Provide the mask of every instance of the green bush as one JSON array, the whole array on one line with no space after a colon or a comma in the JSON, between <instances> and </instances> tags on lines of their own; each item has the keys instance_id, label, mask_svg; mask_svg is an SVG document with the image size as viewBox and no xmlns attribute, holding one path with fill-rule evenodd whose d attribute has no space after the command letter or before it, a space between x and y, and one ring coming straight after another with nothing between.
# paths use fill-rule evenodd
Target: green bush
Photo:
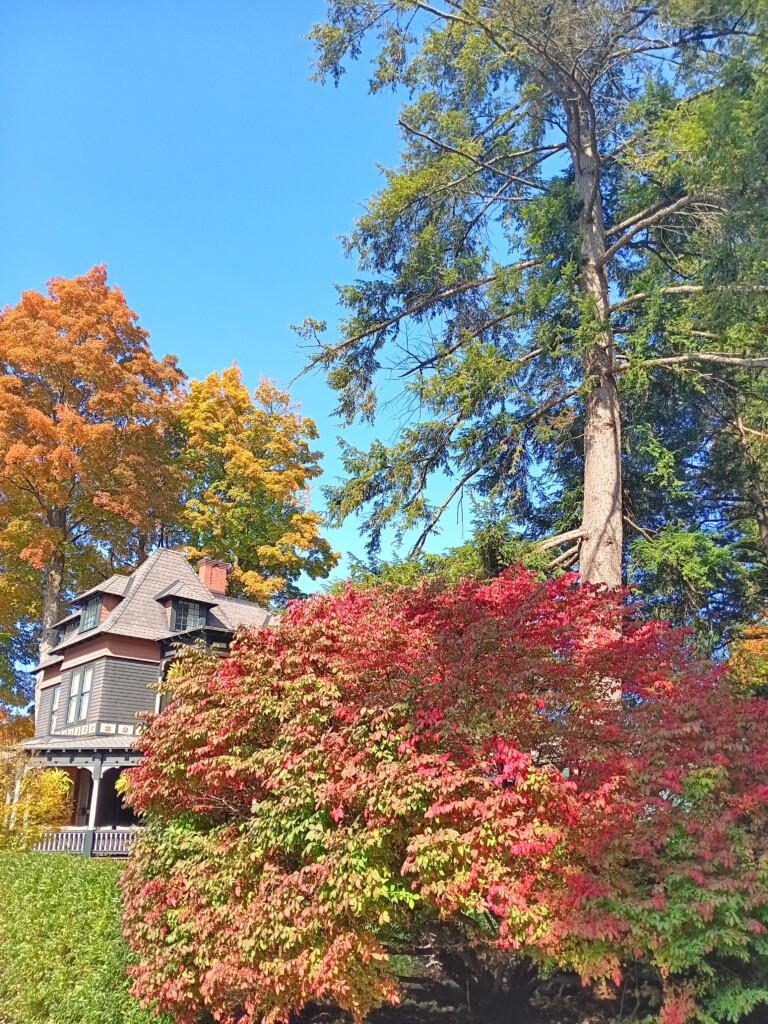
<instances>
[{"instance_id":1,"label":"green bush","mask_svg":"<svg viewBox=\"0 0 768 1024\"><path fill-rule=\"evenodd\" d=\"M122 903L117 881L123 865L116 861L89 859L70 855L1 851L0 860L0 1018L16 1024L146 1024L171 1020L163 1015L153 1018L127 992L128 981L125 972L131 954L122 935Z\"/></svg>"}]
</instances>

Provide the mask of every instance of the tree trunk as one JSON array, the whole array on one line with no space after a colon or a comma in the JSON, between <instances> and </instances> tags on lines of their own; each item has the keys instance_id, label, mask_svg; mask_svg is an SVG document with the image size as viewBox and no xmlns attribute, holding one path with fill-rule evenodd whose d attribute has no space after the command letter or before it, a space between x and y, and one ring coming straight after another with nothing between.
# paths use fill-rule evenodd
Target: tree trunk
<instances>
[{"instance_id":1,"label":"tree trunk","mask_svg":"<svg viewBox=\"0 0 768 1024\"><path fill-rule=\"evenodd\" d=\"M583 95L567 102L569 146L573 162L576 189L581 200L580 221L581 247L583 260L582 287L584 294L592 300L595 319L595 342L583 354L583 375L591 382L586 398L584 453L583 539L579 561L582 581L617 587L622 584L622 540L621 427L618 392L614 364L613 338L610 320L608 286L605 262L606 242L600 186L600 159L594 132L594 111Z\"/></svg>"},{"instance_id":2,"label":"tree trunk","mask_svg":"<svg viewBox=\"0 0 768 1024\"><path fill-rule=\"evenodd\" d=\"M750 486L750 497L754 507L763 552L767 565L768 563L768 515L766 508L765 501L760 487L758 481L753 481Z\"/></svg>"},{"instance_id":3,"label":"tree trunk","mask_svg":"<svg viewBox=\"0 0 768 1024\"><path fill-rule=\"evenodd\" d=\"M44 657L56 646L57 632L53 625L60 619L61 601L64 582L65 556L63 547L66 528L66 509L56 508L51 511L50 526L60 534L60 544L50 557L44 571L42 599L42 634L39 648L40 658Z\"/></svg>"}]
</instances>

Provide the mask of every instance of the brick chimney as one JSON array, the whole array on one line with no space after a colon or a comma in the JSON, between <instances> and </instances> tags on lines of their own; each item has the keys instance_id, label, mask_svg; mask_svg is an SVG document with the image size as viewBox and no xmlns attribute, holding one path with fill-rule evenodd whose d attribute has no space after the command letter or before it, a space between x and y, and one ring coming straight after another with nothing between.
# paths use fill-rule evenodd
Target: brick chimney
<instances>
[{"instance_id":1,"label":"brick chimney","mask_svg":"<svg viewBox=\"0 0 768 1024\"><path fill-rule=\"evenodd\" d=\"M197 564L198 573L202 584L214 594L221 595L226 595L227 574L229 563L206 556L200 559Z\"/></svg>"}]
</instances>

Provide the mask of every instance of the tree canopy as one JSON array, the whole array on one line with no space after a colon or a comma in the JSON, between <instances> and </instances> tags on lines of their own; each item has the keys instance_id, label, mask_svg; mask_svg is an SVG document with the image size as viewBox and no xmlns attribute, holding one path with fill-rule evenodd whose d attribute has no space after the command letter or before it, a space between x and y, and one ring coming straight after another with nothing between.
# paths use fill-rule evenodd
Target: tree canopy
<instances>
[{"instance_id":1,"label":"tree canopy","mask_svg":"<svg viewBox=\"0 0 768 1024\"><path fill-rule=\"evenodd\" d=\"M136 956L132 991L184 1024L194 1024L202 1007L220 1019L244 1010L242 1021L285 1021L313 998L332 998L361 1020L372 1006L400 997L392 953L436 959L459 978L481 1020L488 1021L496 998L511 998L518 969L533 961L542 972L564 966L589 980L642 977L663 1003L659 1021L682 1024L696 1008L705 1020L732 1020L767 1000L768 702L742 696L673 629L631 618L606 591L576 583L572 573L542 583L532 572L512 569L489 582L348 590L291 605L278 626L240 635L225 659L196 652L176 664L167 683L169 702L143 733L144 759L128 775L128 795L149 826L135 846L123 882L128 934ZM621 679L624 699L615 701L603 683Z\"/></svg>"},{"instance_id":2,"label":"tree canopy","mask_svg":"<svg viewBox=\"0 0 768 1024\"><path fill-rule=\"evenodd\" d=\"M403 425L390 440L376 440L366 451L345 444L346 481L327 490L334 522L360 512L374 552L385 527L412 531L416 553L453 502L474 502L484 519L510 516L530 539L560 538L559 565L578 567L584 579L617 585L623 573L664 599L662 611L688 621L700 613L713 629L748 614L751 595L766 584L764 478L753 455L766 408L766 159L768 135L764 16L761 5L607 2L586 3L459 0L329 0L326 21L314 27L318 77L339 82L347 62L376 45L370 89L399 88L411 94L400 114L403 151L345 241L362 274L339 292L344 314L338 338L325 339L322 324L308 319L302 332L319 343L311 362L326 369L345 421L375 420L378 392L390 372L404 401ZM736 453L724 495L712 484ZM745 569L725 569L737 554Z\"/></svg>"},{"instance_id":3,"label":"tree canopy","mask_svg":"<svg viewBox=\"0 0 768 1024\"><path fill-rule=\"evenodd\" d=\"M317 433L313 422L291 405L288 396L263 379L251 397L236 366L187 384L174 356L155 359L148 345L148 335L118 287L108 285L105 266L74 278L49 280L47 296L30 290L0 314L0 703L23 707L32 697L33 679L19 669L56 643L56 624L68 599L117 571L133 568L157 545L172 545L211 554L235 563L230 577L234 592L264 601L296 596L301 572L313 579L327 574L337 558L319 533L322 517L307 506L311 482L319 475L320 453L309 448Z\"/></svg>"},{"instance_id":4,"label":"tree canopy","mask_svg":"<svg viewBox=\"0 0 768 1024\"><path fill-rule=\"evenodd\" d=\"M48 295L26 290L18 304L0 312L0 547L3 553L0 610L13 616L2 624L10 636L18 635L19 622L42 621L42 649L51 648L68 579L96 582L127 557L128 542L136 529L147 531L169 514L178 497L166 443L183 377L173 356L158 361L149 350L147 336L119 288L107 286L106 267L100 266L74 279L54 278L48 282ZM18 594L29 596L21 617ZM32 597L41 572L44 586Z\"/></svg>"},{"instance_id":5,"label":"tree canopy","mask_svg":"<svg viewBox=\"0 0 768 1024\"><path fill-rule=\"evenodd\" d=\"M234 562L230 578L237 593L261 601L298 596L297 579L304 572L312 579L326 576L338 559L327 542L319 534L322 517L308 507L310 483L320 475L319 454L308 446L318 435L313 421L291 406L288 394L277 389L270 380L262 379L251 397L236 364L201 381L191 381L180 414L180 461L185 473L185 499L179 520L184 540L191 549Z\"/></svg>"}]
</instances>

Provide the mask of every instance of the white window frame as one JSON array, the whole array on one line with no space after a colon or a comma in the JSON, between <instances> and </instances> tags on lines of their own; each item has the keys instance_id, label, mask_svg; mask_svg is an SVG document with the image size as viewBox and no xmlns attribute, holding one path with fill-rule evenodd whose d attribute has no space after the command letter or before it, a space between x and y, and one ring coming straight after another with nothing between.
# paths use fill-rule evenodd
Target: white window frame
<instances>
[{"instance_id":1,"label":"white window frame","mask_svg":"<svg viewBox=\"0 0 768 1024\"><path fill-rule=\"evenodd\" d=\"M59 708L61 685L59 684L53 687L52 694L51 710L49 720L49 735L54 735L56 730L56 721Z\"/></svg>"},{"instance_id":2,"label":"white window frame","mask_svg":"<svg viewBox=\"0 0 768 1024\"><path fill-rule=\"evenodd\" d=\"M80 695L78 711L78 721L83 721L87 718L90 700L94 670L93 664L84 666L83 679L80 691Z\"/></svg>"},{"instance_id":3,"label":"white window frame","mask_svg":"<svg viewBox=\"0 0 768 1024\"><path fill-rule=\"evenodd\" d=\"M70 679L69 694L68 696L66 721L68 725L75 722L79 700L81 683L83 678L83 666L72 669Z\"/></svg>"},{"instance_id":4,"label":"white window frame","mask_svg":"<svg viewBox=\"0 0 768 1024\"><path fill-rule=\"evenodd\" d=\"M94 667L93 663L73 668L70 680L70 685L67 708L67 725L84 721L88 714L93 679Z\"/></svg>"}]
</instances>

